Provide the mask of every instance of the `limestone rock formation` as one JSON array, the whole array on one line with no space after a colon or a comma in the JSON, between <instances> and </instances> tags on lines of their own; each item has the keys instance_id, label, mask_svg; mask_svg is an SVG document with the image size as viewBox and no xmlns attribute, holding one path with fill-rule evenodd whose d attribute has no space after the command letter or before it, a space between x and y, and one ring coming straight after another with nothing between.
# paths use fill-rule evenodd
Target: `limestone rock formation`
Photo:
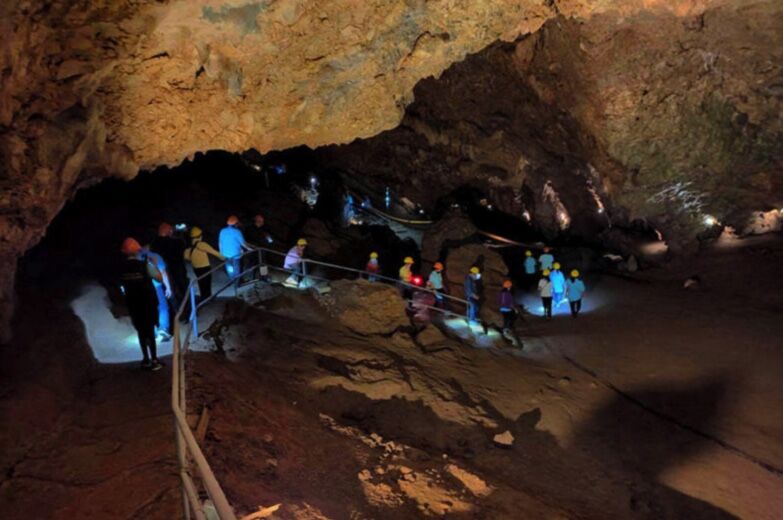
<instances>
[{"instance_id":1,"label":"limestone rock formation","mask_svg":"<svg viewBox=\"0 0 783 520\"><path fill-rule=\"evenodd\" d=\"M129 179L141 168L176 164L198 152L212 149L269 151L302 144L317 146L373 136L398 125L416 84L498 40L514 42L468 60L479 75L447 79L445 91L427 87L416 93L424 102L405 121L394 161L423 165L434 147L443 161L427 169L401 170L418 190L431 186L432 174L447 188L467 183L487 185L501 207L512 212L530 211L541 228L589 233L609 222L595 214L597 197L611 196L634 214L653 214L674 234L688 234L692 210L709 210L731 218L736 204L756 208L780 196L781 4L774 0L662 0L654 2L586 0L488 0L427 2L423 0L206 0L134 1L12 0L0 5L0 161L0 259L6 268L0 278L0 336L6 339L16 258L39 240L52 218L76 190L110 175ZM466 117L472 111L483 110L481 117ZM436 98L444 93L457 96L452 100Z\"/></svg>"},{"instance_id":2,"label":"limestone rock formation","mask_svg":"<svg viewBox=\"0 0 783 520\"><path fill-rule=\"evenodd\" d=\"M331 283L331 291L320 298L326 306L331 315L351 330L362 335L372 335L377 334L390 335L400 328L411 324L405 312L405 304L394 287L380 283L372 283L365 280L350 281L346 280L339 280Z\"/></svg>"}]
</instances>

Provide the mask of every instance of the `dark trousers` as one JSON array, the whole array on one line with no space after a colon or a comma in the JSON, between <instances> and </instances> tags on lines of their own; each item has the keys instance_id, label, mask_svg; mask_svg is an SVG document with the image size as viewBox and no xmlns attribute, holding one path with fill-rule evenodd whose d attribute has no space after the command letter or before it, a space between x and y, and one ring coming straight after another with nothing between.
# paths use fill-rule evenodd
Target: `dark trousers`
<instances>
[{"instance_id":1,"label":"dark trousers","mask_svg":"<svg viewBox=\"0 0 783 520\"><path fill-rule=\"evenodd\" d=\"M512 329L516 318L516 312L513 310L506 311L501 311L503 318L503 329Z\"/></svg>"},{"instance_id":2,"label":"dark trousers","mask_svg":"<svg viewBox=\"0 0 783 520\"><path fill-rule=\"evenodd\" d=\"M195 274L198 279L198 284L200 295L199 301L203 301L211 296L212 292L212 278L211 274L206 274L210 272L211 268L209 266L201 268L193 268ZM207 275L202 278L200 277L203 275Z\"/></svg>"},{"instance_id":3,"label":"dark trousers","mask_svg":"<svg viewBox=\"0 0 783 520\"><path fill-rule=\"evenodd\" d=\"M137 333L143 357L143 361L147 362L151 360L157 361L156 343L155 336L155 319L148 317L131 315L131 321Z\"/></svg>"},{"instance_id":4,"label":"dark trousers","mask_svg":"<svg viewBox=\"0 0 783 520\"><path fill-rule=\"evenodd\" d=\"M581 305L582 303L580 298L579 300L571 301L569 302L572 316L576 317L579 313L581 309Z\"/></svg>"},{"instance_id":5,"label":"dark trousers","mask_svg":"<svg viewBox=\"0 0 783 520\"><path fill-rule=\"evenodd\" d=\"M542 297L542 302L544 309L544 314L546 318L551 318L552 316L552 297Z\"/></svg>"}]
</instances>

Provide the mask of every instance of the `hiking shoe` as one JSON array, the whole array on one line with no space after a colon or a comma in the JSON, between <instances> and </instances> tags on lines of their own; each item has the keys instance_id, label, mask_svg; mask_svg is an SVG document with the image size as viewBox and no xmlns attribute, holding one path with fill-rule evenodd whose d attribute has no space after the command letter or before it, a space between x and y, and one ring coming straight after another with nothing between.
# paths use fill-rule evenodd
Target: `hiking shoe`
<instances>
[{"instance_id":1,"label":"hiking shoe","mask_svg":"<svg viewBox=\"0 0 783 520\"><path fill-rule=\"evenodd\" d=\"M151 370L153 371L157 371L164 367L163 366L158 360L154 360L151 364Z\"/></svg>"},{"instance_id":2,"label":"hiking shoe","mask_svg":"<svg viewBox=\"0 0 783 520\"><path fill-rule=\"evenodd\" d=\"M141 366L142 369L147 369L151 368L152 364L150 360L146 359L142 361L140 366Z\"/></svg>"},{"instance_id":3,"label":"hiking shoe","mask_svg":"<svg viewBox=\"0 0 783 520\"><path fill-rule=\"evenodd\" d=\"M172 339L172 335L166 331L160 331L157 336L159 342L166 342Z\"/></svg>"}]
</instances>

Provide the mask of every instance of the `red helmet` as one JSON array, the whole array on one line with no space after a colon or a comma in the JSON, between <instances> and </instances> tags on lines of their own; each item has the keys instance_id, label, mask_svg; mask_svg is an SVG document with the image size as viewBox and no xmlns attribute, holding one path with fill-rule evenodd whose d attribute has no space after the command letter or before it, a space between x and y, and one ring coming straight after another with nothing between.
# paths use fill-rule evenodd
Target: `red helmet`
<instances>
[{"instance_id":1,"label":"red helmet","mask_svg":"<svg viewBox=\"0 0 783 520\"><path fill-rule=\"evenodd\" d=\"M239 223L239 220L237 216L236 215L232 215L228 217L227 221L227 225L235 225Z\"/></svg>"},{"instance_id":2,"label":"red helmet","mask_svg":"<svg viewBox=\"0 0 783 520\"><path fill-rule=\"evenodd\" d=\"M121 248L122 253L128 255L134 255L140 252L142 248L138 241L131 237L127 237L123 242Z\"/></svg>"},{"instance_id":3,"label":"red helmet","mask_svg":"<svg viewBox=\"0 0 783 520\"><path fill-rule=\"evenodd\" d=\"M174 233L173 232L173 228L170 224L166 222L162 222L159 226L158 231L158 235L161 236L169 236Z\"/></svg>"}]
</instances>

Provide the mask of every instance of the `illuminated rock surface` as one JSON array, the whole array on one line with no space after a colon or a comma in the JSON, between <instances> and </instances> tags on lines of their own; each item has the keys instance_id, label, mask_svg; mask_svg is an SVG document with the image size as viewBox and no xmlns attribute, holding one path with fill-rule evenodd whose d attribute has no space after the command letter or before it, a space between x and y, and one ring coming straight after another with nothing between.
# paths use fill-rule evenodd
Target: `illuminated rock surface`
<instances>
[{"instance_id":1,"label":"illuminated rock surface","mask_svg":"<svg viewBox=\"0 0 783 520\"><path fill-rule=\"evenodd\" d=\"M140 169L176 164L197 152L211 149L268 151L303 144L315 146L367 138L398 126L418 81L441 72L470 53L477 53L444 85L433 79L423 83L421 97L430 107L415 106L397 133L410 154L385 156L396 168L397 181L411 181L414 192L434 179L443 184L431 196L466 183L489 184L503 209L517 211L530 205L542 229L563 228L553 198L560 197L575 231L590 233L606 224L604 217L585 218L594 209L588 180L600 197L611 196L621 215L654 216L673 238L693 236L690 211L709 210L726 219L780 200L780 185L781 15L780 2L698 1L539 2L530 0L447 2L277 0L268 2L183 0L165 3L97 1L7 1L0 9L2 23L0 143L3 171L0 181L0 258L7 267L0 280L0 317L10 319L15 258L40 239L48 223L75 191L108 175L130 178ZM510 43L480 51L499 39ZM373 160L372 170L388 167ZM389 151L385 142L371 147ZM551 179L549 196L541 195Z\"/></svg>"}]
</instances>

